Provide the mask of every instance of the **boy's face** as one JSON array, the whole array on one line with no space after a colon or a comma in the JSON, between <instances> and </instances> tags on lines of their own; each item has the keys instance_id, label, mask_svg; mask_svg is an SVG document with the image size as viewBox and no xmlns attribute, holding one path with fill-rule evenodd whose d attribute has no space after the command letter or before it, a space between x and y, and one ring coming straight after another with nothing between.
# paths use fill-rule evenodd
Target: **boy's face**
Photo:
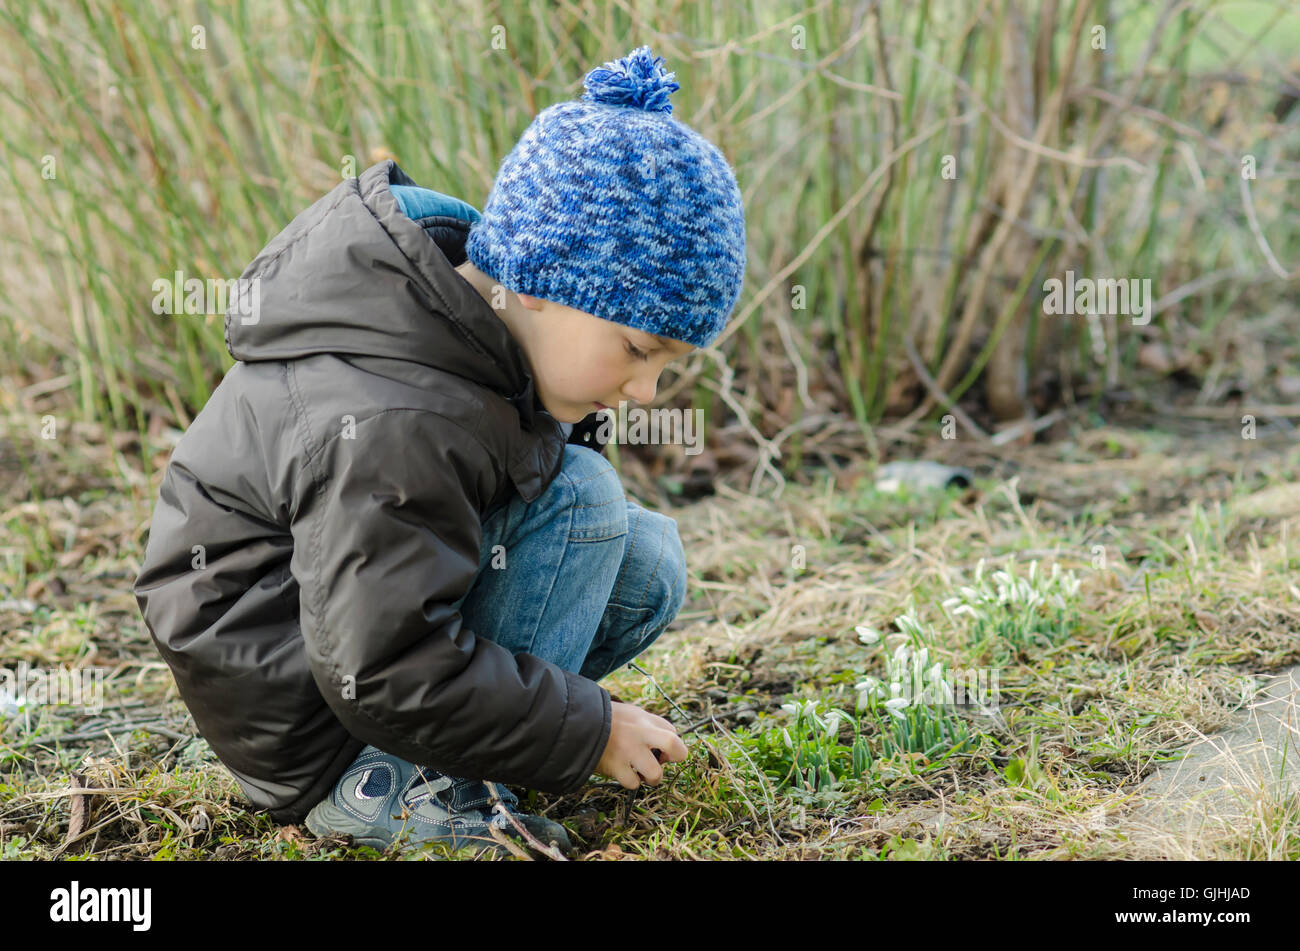
<instances>
[{"instance_id":1,"label":"boy's face","mask_svg":"<svg viewBox=\"0 0 1300 951\"><path fill-rule=\"evenodd\" d=\"M616 409L623 400L647 406L655 397L658 379L666 365L696 349L693 345L666 337L660 337L562 305L521 294L517 298L527 310L521 328L524 348L529 359L539 398L546 410L560 422L575 423L599 409L597 403Z\"/></svg>"}]
</instances>

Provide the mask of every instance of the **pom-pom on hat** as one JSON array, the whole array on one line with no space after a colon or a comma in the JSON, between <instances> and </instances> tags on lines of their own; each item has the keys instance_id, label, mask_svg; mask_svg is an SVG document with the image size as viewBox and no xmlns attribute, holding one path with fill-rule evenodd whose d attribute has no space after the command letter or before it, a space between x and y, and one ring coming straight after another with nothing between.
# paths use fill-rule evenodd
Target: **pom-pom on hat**
<instances>
[{"instance_id":1,"label":"pom-pom on hat","mask_svg":"<svg viewBox=\"0 0 1300 951\"><path fill-rule=\"evenodd\" d=\"M681 87L645 45L622 58L589 71L581 99L556 104L540 112L502 163L480 219L470 230L465 252L475 267L515 293L527 294L651 333L706 347L721 334L739 296L746 266L743 204L732 168L717 147L671 115L670 95Z\"/></svg>"}]
</instances>

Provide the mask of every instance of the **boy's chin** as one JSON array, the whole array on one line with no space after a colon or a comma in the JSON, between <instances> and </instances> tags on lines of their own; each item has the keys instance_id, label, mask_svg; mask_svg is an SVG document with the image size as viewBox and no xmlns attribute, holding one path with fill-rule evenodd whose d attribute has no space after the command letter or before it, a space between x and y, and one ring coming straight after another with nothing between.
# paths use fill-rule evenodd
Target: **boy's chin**
<instances>
[{"instance_id":1,"label":"boy's chin","mask_svg":"<svg viewBox=\"0 0 1300 951\"><path fill-rule=\"evenodd\" d=\"M559 422L571 424L575 424L587 418L588 416L597 412L596 408L593 404L585 413L578 409L573 409L558 412L548 408L548 412Z\"/></svg>"}]
</instances>

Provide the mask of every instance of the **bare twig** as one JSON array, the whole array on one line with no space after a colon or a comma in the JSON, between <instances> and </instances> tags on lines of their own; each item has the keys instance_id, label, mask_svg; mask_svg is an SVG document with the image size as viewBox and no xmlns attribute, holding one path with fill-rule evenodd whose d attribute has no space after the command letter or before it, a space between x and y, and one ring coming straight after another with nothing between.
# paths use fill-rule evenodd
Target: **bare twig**
<instances>
[{"instance_id":1,"label":"bare twig","mask_svg":"<svg viewBox=\"0 0 1300 951\"><path fill-rule=\"evenodd\" d=\"M751 479L750 493L755 495L762 473L767 472L772 475L778 486L775 497L779 498L784 488L785 480L780 471L771 465L771 458L780 458L780 451L758 432L748 414L735 398L731 386L734 374L719 350L715 347L701 348L713 358L719 367L721 380L716 383L704 377L700 382L717 393L735 413L738 421L748 432L759 449L759 460Z\"/></svg>"},{"instance_id":2,"label":"bare twig","mask_svg":"<svg viewBox=\"0 0 1300 951\"><path fill-rule=\"evenodd\" d=\"M1064 411L1059 409L1036 419L1027 419L996 433L990 438L990 442L997 447L1017 438L1027 430L1036 433L1046 428L1064 416Z\"/></svg>"},{"instance_id":3,"label":"bare twig","mask_svg":"<svg viewBox=\"0 0 1300 951\"><path fill-rule=\"evenodd\" d=\"M935 401L951 411L956 418L974 435L981 441L986 442L990 441L989 435L972 420L943 390L929 373L922 362L910 335L904 333L903 340L906 354L914 370L927 390Z\"/></svg>"},{"instance_id":4,"label":"bare twig","mask_svg":"<svg viewBox=\"0 0 1300 951\"><path fill-rule=\"evenodd\" d=\"M529 845L556 861L567 861L566 857L552 844L543 844L533 835L528 830L506 806L495 782L484 780L494 800L493 811L505 816L512 826L516 829ZM489 826L493 838L511 848L512 853L519 854L502 831L494 826ZM525 858L531 858L525 854Z\"/></svg>"},{"instance_id":5,"label":"bare twig","mask_svg":"<svg viewBox=\"0 0 1300 951\"><path fill-rule=\"evenodd\" d=\"M1284 280L1288 280L1292 275L1283 267L1275 256L1259 224L1246 178L1242 176L1239 181L1241 195L1250 228L1270 267L1277 276Z\"/></svg>"},{"instance_id":6,"label":"bare twig","mask_svg":"<svg viewBox=\"0 0 1300 951\"><path fill-rule=\"evenodd\" d=\"M512 841L508 835L498 828L490 825L489 830L491 835L494 840L506 848L511 854L528 861L533 861L533 857ZM515 823L517 827L519 823Z\"/></svg>"}]
</instances>

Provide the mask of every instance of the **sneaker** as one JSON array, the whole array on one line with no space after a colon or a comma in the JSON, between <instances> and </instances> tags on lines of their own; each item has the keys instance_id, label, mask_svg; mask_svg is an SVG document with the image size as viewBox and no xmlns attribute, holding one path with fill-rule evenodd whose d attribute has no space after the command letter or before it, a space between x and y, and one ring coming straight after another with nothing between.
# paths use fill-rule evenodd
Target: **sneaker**
<instances>
[{"instance_id":1,"label":"sneaker","mask_svg":"<svg viewBox=\"0 0 1300 951\"><path fill-rule=\"evenodd\" d=\"M407 843L444 842L454 849L469 848L476 853L486 851L509 852L491 836L493 826L518 840L518 833L505 815L492 812L492 796L485 783L456 778L425 767L420 767L368 745L334 786L329 796L312 808L304 823L315 836L347 834L358 844L384 850L399 840ZM535 837L545 843L554 838L562 851L570 848L563 827L542 818L518 814L512 807L518 798L498 784L503 803Z\"/></svg>"},{"instance_id":2,"label":"sneaker","mask_svg":"<svg viewBox=\"0 0 1300 951\"><path fill-rule=\"evenodd\" d=\"M506 810L518 820L530 834L544 845L555 845L563 854L573 849L564 825L544 817L518 812L518 797L501 783L494 783L495 787ZM480 805L494 819L500 815L494 808L494 802L487 784L483 782L452 778L468 802ZM514 826L508 820L501 826L509 835L520 838Z\"/></svg>"}]
</instances>

